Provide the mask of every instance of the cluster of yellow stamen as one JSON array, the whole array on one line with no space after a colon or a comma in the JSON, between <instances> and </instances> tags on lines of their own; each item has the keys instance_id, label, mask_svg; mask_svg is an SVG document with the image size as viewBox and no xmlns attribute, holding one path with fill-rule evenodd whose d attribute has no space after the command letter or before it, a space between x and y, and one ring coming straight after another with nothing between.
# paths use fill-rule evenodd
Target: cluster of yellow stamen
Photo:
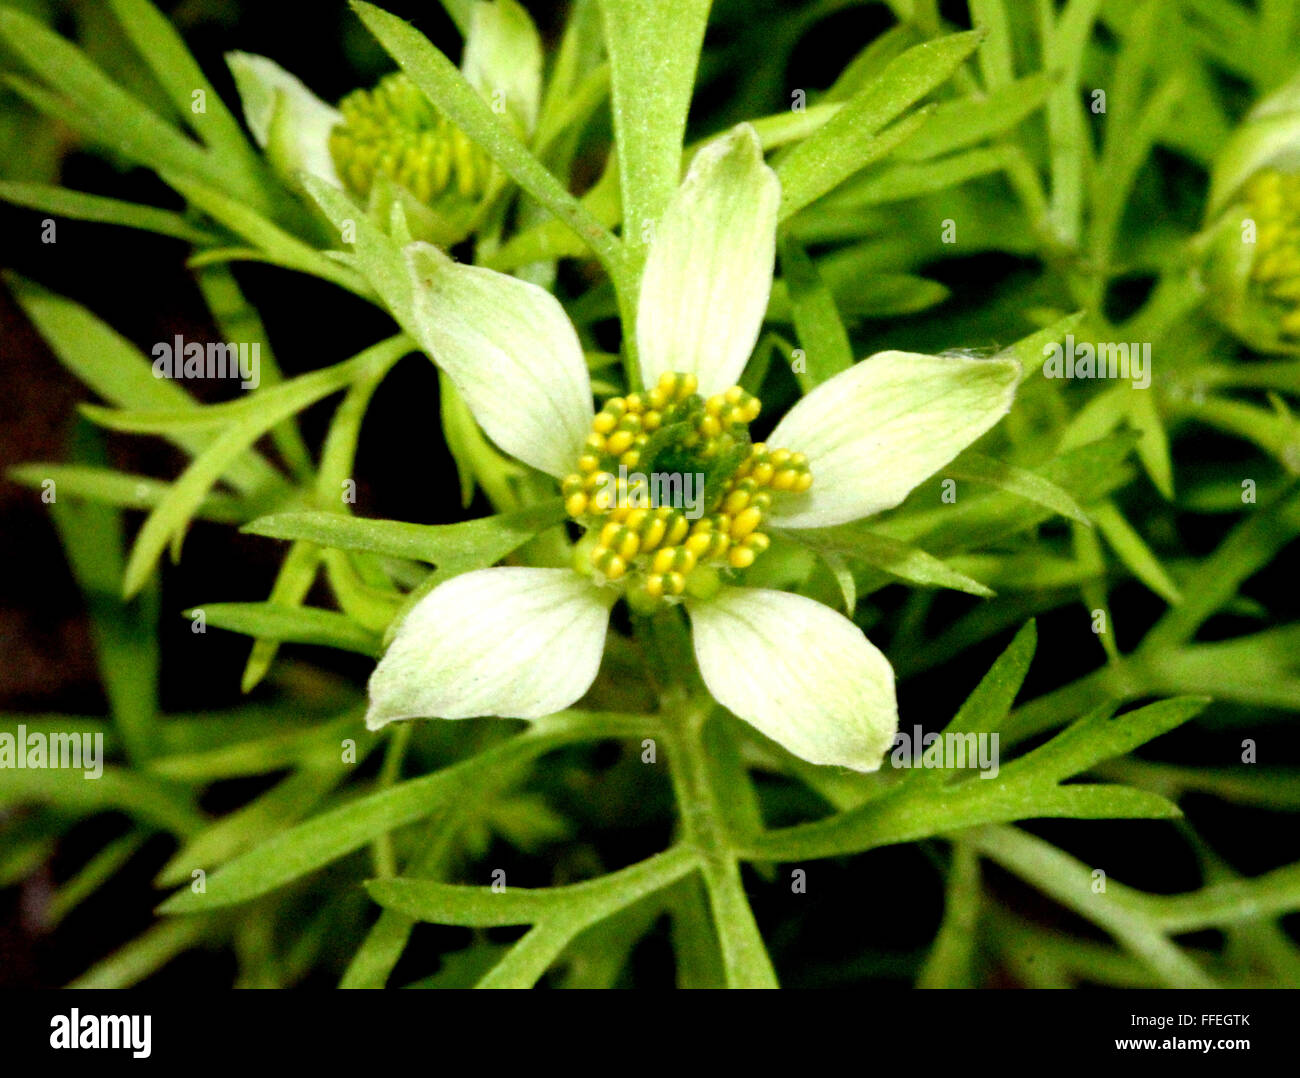
<instances>
[{"instance_id":1,"label":"cluster of yellow stamen","mask_svg":"<svg viewBox=\"0 0 1300 1078\"><path fill-rule=\"evenodd\" d=\"M1251 177L1244 190L1250 212L1257 224L1256 255L1251 272L1252 280L1260 286L1268 298L1282 309L1279 325L1283 335L1300 339L1300 174L1284 174L1275 170L1268 170Z\"/></svg>"},{"instance_id":2,"label":"cluster of yellow stamen","mask_svg":"<svg viewBox=\"0 0 1300 1078\"><path fill-rule=\"evenodd\" d=\"M685 594L693 581L704 581L719 568L746 569L770 545L770 537L758 530L776 492L800 493L810 488L813 479L805 455L750 442L747 427L760 413L760 401L737 386L703 400L694 374L665 373L651 391L610 399L595 417L575 472L563 479L562 490L568 514L586 526L594 540L579 545L586 566L603 580L625 582L630 596L653 604ZM656 490L694 497L695 504L652 504Z\"/></svg>"},{"instance_id":3,"label":"cluster of yellow stamen","mask_svg":"<svg viewBox=\"0 0 1300 1078\"><path fill-rule=\"evenodd\" d=\"M464 200L477 200L487 187L493 166L489 158L444 116L440 114L406 75L398 73L384 77L372 90L358 90L344 98L339 107L344 119L329 135L329 150L338 174L348 189L362 198L368 198L376 175L382 174L404 187L420 202L431 206L444 194Z\"/></svg>"}]
</instances>

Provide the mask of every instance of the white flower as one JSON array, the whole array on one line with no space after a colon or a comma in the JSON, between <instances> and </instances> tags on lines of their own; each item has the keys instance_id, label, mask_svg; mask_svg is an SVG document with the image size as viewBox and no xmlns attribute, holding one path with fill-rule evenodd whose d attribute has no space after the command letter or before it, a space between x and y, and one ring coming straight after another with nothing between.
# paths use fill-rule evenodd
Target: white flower
<instances>
[{"instance_id":1,"label":"white flower","mask_svg":"<svg viewBox=\"0 0 1300 1078\"><path fill-rule=\"evenodd\" d=\"M781 420L767 445L750 445L746 429L759 403L734 385L757 339L770 291L780 190L752 128L743 124L699 151L657 229L644 272L636 332L645 391L609 402L595 414L587 368L575 331L552 294L515 278L453 261L421 243L405 249L416 298L412 320L422 346L450 376L488 435L507 453L561 480L567 508L589 531L579 546L579 569L497 567L468 573L440 585L413 608L371 678L368 727L419 717L542 717L579 700L597 676L611 605L622 596L636 609L680 601L689 615L699 671L718 702L796 755L814 763L877 770L898 726L891 664L850 620L818 602L795 594L744 586L739 574L768 546L759 524L793 530L848 522L892 507L1007 413L1021 369L1014 361L934 357L892 351L874 355L811 391ZM715 503L704 517L610 499L615 461L645 469L666 463L706 475Z\"/></svg>"},{"instance_id":2,"label":"white flower","mask_svg":"<svg viewBox=\"0 0 1300 1078\"><path fill-rule=\"evenodd\" d=\"M289 186L300 189L304 177L313 177L349 192L380 221L386 221L390 202L399 199L413 234L447 246L461 241L472 228L479 208L499 178L490 159L435 108L407 76L401 73L385 76L374 89L354 91L336 108L319 99L303 82L270 59L254 54L233 51L226 57L242 102L246 123L274 170ZM536 124L542 81L542 42L526 11L514 0L496 0L492 3L476 2L466 12L468 27L462 66L464 76L522 137L530 136Z\"/></svg>"}]
</instances>

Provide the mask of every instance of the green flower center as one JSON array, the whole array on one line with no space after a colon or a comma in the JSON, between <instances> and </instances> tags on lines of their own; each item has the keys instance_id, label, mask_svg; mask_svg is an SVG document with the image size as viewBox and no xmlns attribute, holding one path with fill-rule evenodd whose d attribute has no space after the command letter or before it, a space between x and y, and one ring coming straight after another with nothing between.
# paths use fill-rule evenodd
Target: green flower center
<instances>
[{"instance_id":1,"label":"green flower center","mask_svg":"<svg viewBox=\"0 0 1300 1078\"><path fill-rule=\"evenodd\" d=\"M1300 337L1300 174L1285 174L1275 170L1268 170L1251 177L1244 189L1249 212L1257 224L1256 253L1250 277L1281 310L1279 324L1283 333L1290 337Z\"/></svg>"},{"instance_id":2,"label":"green flower center","mask_svg":"<svg viewBox=\"0 0 1300 1078\"><path fill-rule=\"evenodd\" d=\"M594 419L583 452L561 486L568 514L588 530L578 547L577 567L604 582L618 582L634 609L647 612L686 593L704 595L717 588L718 571L747 569L770 544L769 536L758 530L776 492L805 492L813 481L805 455L752 442L747 429L762 408L758 399L738 386L706 399L698 393L695 375L666 372L651 391L610 399Z\"/></svg>"},{"instance_id":3,"label":"green flower center","mask_svg":"<svg viewBox=\"0 0 1300 1078\"><path fill-rule=\"evenodd\" d=\"M384 77L372 90L356 90L339 103L344 120L330 133L329 150L339 176L349 190L363 199L368 199L376 176L382 174L407 189L421 203L432 206L442 195L476 202L486 189L492 170L491 160L428 101L426 97L405 74L397 73Z\"/></svg>"}]
</instances>

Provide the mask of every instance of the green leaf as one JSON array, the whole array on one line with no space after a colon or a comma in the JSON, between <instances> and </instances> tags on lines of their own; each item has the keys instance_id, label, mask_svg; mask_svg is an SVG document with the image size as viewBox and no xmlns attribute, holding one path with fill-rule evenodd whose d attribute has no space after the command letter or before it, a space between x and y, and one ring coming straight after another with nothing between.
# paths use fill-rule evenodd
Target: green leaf
<instances>
[{"instance_id":1,"label":"green leaf","mask_svg":"<svg viewBox=\"0 0 1300 1078\"><path fill-rule=\"evenodd\" d=\"M806 354L806 371L796 375L805 393L837 374L852 367L853 358L849 340L832 296L816 267L797 240L786 233L779 240L780 260L796 332Z\"/></svg>"},{"instance_id":2,"label":"green leaf","mask_svg":"<svg viewBox=\"0 0 1300 1078\"><path fill-rule=\"evenodd\" d=\"M212 603L185 612L191 618L202 612L208 624L214 627L245 634L265 640L325 646L376 657L382 652L379 635L357 624L344 614L322 609L280 605L272 602Z\"/></svg>"},{"instance_id":3,"label":"green leaf","mask_svg":"<svg viewBox=\"0 0 1300 1078\"><path fill-rule=\"evenodd\" d=\"M161 176L192 204L250 243L275 264L324 279L364 298L369 298L369 290L357 279L357 275L291 235L239 200L231 198L214 188L164 171Z\"/></svg>"},{"instance_id":4,"label":"green leaf","mask_svg":"<svg viewBox=\"0 0 1300 1078\"><path fill-rule=\"evenodd\" d=\"M116 728L132 761L139 763L157 751L157 727L159 651L157 636L158 590L150 588L134 602L122 605L115 594L122 573L124 541L121 514L111 507L65 501L52 502L50 510L90 616L96 659Z\"/></svg>"},{"instance_id":5,"label":"green leaf","mask_svg":"<svg viewBox=\"0 0 1300 1078\"><path fill-rule=\"evenodd\" d=\"M189 792L172 784L139 772L116 767L104 767L99 778L87 779L79 769L6 769L4 783L0 788L0 807L10 808L27 804L48 804L77 817L87 817L101 813L117 811L180 836L192 835L204 826L204 817L194 805Z\"/></svg>"},{"instance_id":6,"label":"green leaf","mask_svg":"<svg viewBox=\"0 0 1300 1078\"><path fill-rule=\"evenodd\" d=\"M698 866L696 854L681 844L630 867L582 883L542 888L471 886L404 878L368 881L367 889L378 904L426 922L477 927L521 925L563 919L572 923L575 932L687 874Z\"/></svg>"},{"instance_id":7,"label":"green leaf","mask_svg":"<svg viewBox=\"0 0 1300 1078\"><path fill-rule=\"evenodd\" d=\"M194 224L175 212L44 184L0 181L0 198L15 204L79 220L116 224L169 236L197 245L208 245L216 242L216 236Z\"/></svg>"},{"instance_id":8,"label":"green leaf","mask_svg":"<svg viewBox=\"0 0 1300 1078\"><path fill-rule=\"evenodd\" d=\"M989 597L994 593L984 585L958 572L922 549L867 529L859 522L825 528L812 528L784 532L785 537L817 552L828 551L856 559L892 576L921 586L950 588L981 597Z\"/></svg>"},{"instance_id":9,"label":"green leaf","mask_svg":"<svg viewBox=\"0 0 1300 1078\"><path fill-rule=\"evenodd\" d=\"M1052 88L1052 79L1045 74L1038 73L1001 87L984 96L972 96L939 103L927 124L900 152L900 157L918 161L936 158L973 146L995 136L1009 132L1044 104ZM981 56L988 47L987 38L980 50Z\"/></svg>"},{"instance_id":10,"label":"green leaf","mask_svg":"<svg viewBox=\"0 0 1300 1078\"><path fill-rule=\"evenodd\" d=\"M136 592L151 571L171 536L183 530L213 483L224 473L230 460L287 417L343 387L372 368L389 367L410 350L410 341L402 334L364 350L350 360L259 391L231 405L209 406L234 417L223 430L196 458L174 485L166 499L149 514L137 538L124 576L123 589L128 597ZM134 427L130 416L92 413L110 425L122 423L129 429L171 428L189 420L184 416L136 416Z\"/></svg>"},{"instance_id":11,"label":"green leaf","mask_svg":"<svg viewBox=\"0 0 1300 1078\"><path fill-rule=\"evenodd\" d=\"M788 152L776 167L783 189L781 219L785 219L830 190L864 166L914 133L917 116L905 121L910 129L891 140L885 127L948 79L975 49L983 35L981 31L969 31L916 46L890 62L878 78L850 98L826 124Z\"/></svg>"},{"instance_id":12,"label":"green leaf","mask_svg":"<svg viewBox=\"0 0 1300 1078\"><path fill-rule=\"evenodd\" d=\"M1107 499L1093 508L1093 515L1098 528L1126 566L1153 591L1172 605L1176 605L1182 601L1181 593L1153 553L1112 502Z\"/></svg>"},{"instance_id":13,"label":"green leaf","mask_svg":"<svg viewBox=\"0 0 1300 1078\"><path fill-rule=\"evenodd\" d=\"M212 936L213 926L207 918L196 918L190 921L174 921L155 924L143 934L117 950L69 984L70 989L106 989L130 987L145 979L183 952L199 946Z\"/></svg>"},{"instance_id":14,"label":"green leaf","mask_svg":"<svg viewBox=\"0 0 1300 1078\"><path fill-rule=\"evenodd\" d=\"M916 983L917 988L966 988L979 987L974 982L974 964L982 898L978 856L969 845L960 842L953 845L952 859L945 890L944 913L940 928Z\"/></svg>"},{"instance_id":15,"label":"green leaf","mask_svg":"<svg viewBox=\"0 0 1300 1078\"><path fill-rule=\"evenodd\" d=\"M365 551L385 556L414 559L438 566L442 579L473 569L490 566L542 531L564 519L563 504L557 499L518 511L449 525L421 525L385 520L369 520L325 512L285 513L262 517L245 526L244 531L273 538L303 540L338 549Z\"/></svg>"},{"instance_id":16,"label":"green leaf","mask_svg":"<svg viewBox=\"0 0 1300 1078\"><path fill-rule=\"evenodd\" d=\"M227 862L236 855L292 825L308 813L351 772L354 765L341 763L342 754L335 745L335 762L326 766L315 766L298 770L246 805L223 816L207 828L195 835L174 854L159 872L154 881L157 887L171 887L188 881L195 866L210 871L212 867Z\"/></svg>"},{"instance_id":17,"label":"green leaf","mask_svg":"<svg viewBox=\"0 0 1300 1078\"><path fill-rule=\"evenodd\" d=\"M149 360L122 337L80 305L10 273L4 278L20 305L64 365L104 399L123 408L200 413L199 405L175 381L154 377ZM288 484L265 460L249 449L229 460L221 475L243 493L279 491L287 492ZM193 455L212 442L211 432L179 429L166 432L169 438Z\"/></svg>"},{"instance_id":18,"label":"green leaf","mask_svg":"<svg viewBox=\"0 0 1300 1078\"><path fill-rule=\"evenodd\" d=\"M621 248L617 240L590 214L528 150L452 64L437 48L406 22L369 4L354 0L352 6L365 25L439 110L487 153L518 184L568 226L588 245L613 275L621 263Z\"/></svg>"},{"instance_id":19,"label":"green leaf","mask_svg":"<svg viewBox=\"0 0 1300 1078\"><path fill-rule=\"evenodd\" d=\"M1069 494L1042 476L1004 461L992 459L968 450L944 469L945 477L982 483L1026 499L1087 526L1091 526L1091 520Z\"/></svg>"},{"instance_id":20,"label":"green leaf","mask_svg":"<svg viewBox=\"0 0 1300 1078\"><path fill-rule=\"evenodd\" d=\"M351 712L325 724L233 741L228 734L219 745L155 757L149 763L149 771L167 778L193 782L270 773L292 767L317 766L338 758L342 741L348 738L357 739L365 737L362 715Z\"/></svg>"},{"instance_id":21,"label":"green leaf","mask_svg":"<svg viewBox=\"0 0 1300 1078\"><path fill-rule=\"evenodd\" d=\"M110 0L113 11L129 39L175 107L194 132L219 158L226 167L240 176L240 186L257 187L265 182L265 173L237 121L203 73L181 37L163 15L147 0ZM203 111L196 111L196 92L202 92Z\"/></svg>"},{"instance_id":22,"label":"green leaf","mask_svg":"<svg viewBox=\"0 0 1300 1078\"><path fill-rule=\"evenodd\" d=\"M54 103L58 116L90 141L110 145L118 152L156 171L168 170L202 179L214 186L223 187L261 212L272 212L271 200L263 187L190 140L111 80L79 50L36 20L11 7L0 8L0 36L34 73L58 73L54 83L66 99L45 93L35 95L37 107Z\"/></svg>"},{"instance_id":23,"label":"green leaf","mask_svg":"<svg viewBox=\"0 0 1300 1078\"><path fill-rule=\"evenodd\" d=\"M161 905L160 913L195 913L254 899L344 856L384 834L432 814L455 799L471 795L480 778L532 760L555 747L573 741L605 737L640 736L646 727L640 722L609 715L561 713L533 724L527 732L452 766L357 799L278 834L219 869L208 878L206 894L180 891Z\"/></svg>"},{"instance_id":24,"label":"green leaf","mask_svg":"<svg viewBox=\"0 0 1300 1078\"><path fill-rule=\"evenodd\" d=\"M699 55L709 11L709 0L679 0L671 5L649 0L599 0L611 64L613 116L623 205L624 241L631 255L639 258L645 242L645 227L658 221L681 177L682 144Z\"/></svg>"},{"instance_id":25,"label":"green leaf","mask_svg":"<svg viewBox=\"0 0 1300 1078\"><path fill-rule=\"evenodd\" d=\"M1045 745L1006 766L1003 771L1007 776L1029 770L1039 777L1059 781L1080 773L1097 763L1123 755L1198 715L1209 703L1208 697L1184 697L1160 701L1117 716L1113 704L1104 704L1065 729Z\"/></svg>"},{"instance_id":26,"label":"green leaf","mask_svg":"<svg viewBox=\"0 0 1300 1078\"><path fill-rule=\"evenodd\" d=\"M123 508L141 509L156 506L169 492L172 484L149 477L119 472L109 468L41 462L34 462L14 467L7 474L14 482L38 488L48 479L54 482L57 493ZM248 515L239 500L226 494L215 492L208 495L194 513L197 518L224 523L241 523Z\"/></svg>"}]
</instances>

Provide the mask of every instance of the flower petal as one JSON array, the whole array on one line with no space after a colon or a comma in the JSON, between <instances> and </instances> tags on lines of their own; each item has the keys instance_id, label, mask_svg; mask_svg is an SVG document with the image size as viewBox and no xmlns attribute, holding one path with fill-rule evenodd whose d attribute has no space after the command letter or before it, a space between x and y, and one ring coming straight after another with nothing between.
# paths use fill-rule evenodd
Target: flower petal
<instances>
[{"instance_id":1,"label":"flower petal","mask_svg":"<svg viewBox=\"0 0 1300 1078\"><path fill-rule=\"evenodd\" d=\"M742 124L700 149L656 228L643 274L637 320L637 338L643 382L651 387L665 370L695 374L705 395L724 390L737 382L758 336L771 289L780 182L764 161L758 137L751 125Z\"/></svg>"},{"instance_id":2,"label":"flower petal","mask_svg":"<svg viewBox=\"0 0 1300 1078\"><path fill-rule=\"evenodd\" d=\"M414 288L413 329L422 348L447 372L487 435L506 453L557 478L572 471L594 416L589 372L575 331L556 298L537 286L496 271L457 263L429 244L417 243L404 248Z\"/></svg>"},{"instance_id":3,"label":"flower petal","mask_svg":"<svg viewBox=\"0 0 1300 1078\"><path fill-rule=\"evenodd\" d=\"M1009 410L1022 369L1014 360L977 360L889 351L876 354L818 386L791 409L768 438L769 445L807 454L814 482L809 493L779 498L769 517L773 526L794 528L830 526L865 517L897 505L922 481L936 472L994 425Z\"/></svg>"},{"instance_id":4,"label":"flower petal","mask_svg":"<svg viewBox=\"0 0 1300 1078\"><path fill-rule=\"evenodd\" d=\"M515 0L495 0L495 3L474 3L462 63L464 77L496 108L500 108L517 126L519 132L529 136L535 129L541 94L543 54L540 36L527 10Z\"/></svg>"},{"instance_id":5,"label":"flower petal","mask_svg":"<svg viewBox=\"0 0 1300 1078\"><path fill-rule=\"evenodd\" d=\"M329 150L329 133L343 119L340 112L317 97L296 77L268 58L255 54L231 51L226 58L243 105L246 123L260 147L266 150L273 166L284 179L293 182L300 171L320 177L336 187L340 184Z\"/></svg>"},{"instance_id":6,"label":"flower petal","mask_svg":"<svg viewBox=\"0 0 1300 1078\"><path fill-rule=\"evenodd\" d=\"M815 764L840 765L860 771L877 771L897 731L897 714L893 671L888 661L852 622L818 602L793 594L756 588L724 588L714 599L688 604L697 659L704 681L718 702L796 755Z\"/></svg>"},{"instance_id":7,"label":"flower petal","mask_svg":"<svg viewBox=\"0 0 1300 1078\"><path fill-rule=\"evenodd\" d=\"M374 730L396 720L426 717L452 719L485 716L536 718L564 709L584 694L596 677L602 656L612 598L570 569L499 567L461 574L437 587L412 608L370 679L367 727Z\"/></svg>"}]
</instances>

